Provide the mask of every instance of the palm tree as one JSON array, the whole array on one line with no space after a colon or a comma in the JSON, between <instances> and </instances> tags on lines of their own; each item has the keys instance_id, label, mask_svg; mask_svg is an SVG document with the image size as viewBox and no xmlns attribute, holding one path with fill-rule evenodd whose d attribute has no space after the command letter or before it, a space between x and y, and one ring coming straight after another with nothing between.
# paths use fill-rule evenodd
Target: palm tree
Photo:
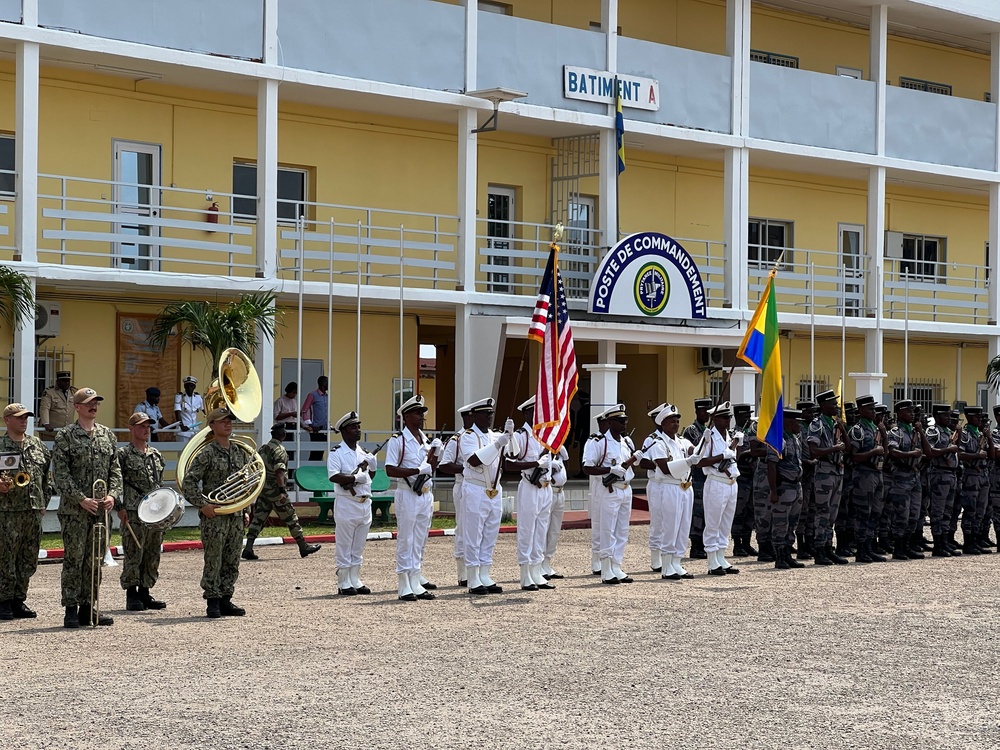
<instances>
[{"instance_id":1,"label":"palm tree","mask_svg":"<svg viewBox=\"0 0 1000 750\"><path fill-rule=\"evenodd\" d=\"M989 361L986 368L986 377L989 384L994 391L1000 391L1000 354Z\"/></svg>"},{"instance_id":2,"label":"palm tree","mask_svg":"<svg viewBox=\"0 0 1000 750\"><path fill-rule=\"evenodd\" d=\"M12 327L22 328L35 318L35 305L31 282L26 276L7 266L0 266L0 319Z\"/></svg>"},{"instance_id":3,"label":"palm tree","mask_svg":"<svg viewBox=\"0 0 1000 750\"><path fill-rule=\"evenodd\" d=\"M234 346L253 358L257 347L257 331L268 341L273 341L276 329L280 322L280 314L273 305L277 295L272 292L256 292L242 295L239 299L222 305L205 302L184 301L171 304L164 308L153 324L148 339L151 346L161 352L166 350L170 336L175 328L183 341L194 349L205 348L212 358L213 368L212 379L218 377L217 365L223 351Z\"/></svg>"}]
</instances>

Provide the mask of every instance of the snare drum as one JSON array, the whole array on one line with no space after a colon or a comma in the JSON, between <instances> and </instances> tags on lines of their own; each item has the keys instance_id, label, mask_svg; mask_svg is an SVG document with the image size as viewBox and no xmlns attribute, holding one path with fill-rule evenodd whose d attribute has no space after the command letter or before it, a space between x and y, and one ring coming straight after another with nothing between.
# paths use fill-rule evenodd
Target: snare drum
<instances>
[{"instance_id":1,"label":"snare drum","mask_svg":"<svg viewBox=\"0 0 1000 750\"><path fill-rule=\"evenodd\" d=\"M154 530L165 531L173 527L182 517L184 510L184 498L172 488L162 487L154 490L147 494L141 501L138 508L138 517L143 524Z\"/></svg>"}]
</instances>

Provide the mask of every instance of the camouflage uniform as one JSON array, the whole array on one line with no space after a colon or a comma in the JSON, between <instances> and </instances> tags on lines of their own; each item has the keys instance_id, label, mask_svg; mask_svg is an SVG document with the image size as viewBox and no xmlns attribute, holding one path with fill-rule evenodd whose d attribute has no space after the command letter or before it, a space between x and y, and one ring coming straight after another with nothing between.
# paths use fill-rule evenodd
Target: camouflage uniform
<instances>
[{"instance_id":1,"label":"camouflage uniform","mask_svg":"<svg viewBox=\"0 0 1000 750\"><path fill-rule=\"evenodd\" d=\"M968 543L975 538L986 512L989 492L988 459L976 459L964 462L962 480L959 486L959 495L962 512L961 523L964 541ZM978 453L983 441L979 429L966 424L959 439L960 451L964 453Z\"/></svg>"},{"instance_id":2,"label":"camouflage uniform","mask_svg":"<svg viewBox=\"0 0 1000 750\"><path fill-rule=\"evenodd\" d=\"M102 548L97 556L93 554L93 526L99 521L106 523L110 534L110 515L98 509L98 515L91 515L80 506L80 502L92 495L94 482L99 479L107 481L107 493L116 499L121 498L123 489L121 470L117 458L117 443L113 431L97 423L90 435L77 422L57 432L52 455L52 465L55 489L60 496L58 515L61 524L64 553L62 572L62 606L69 607L90 602L90 584L93 568L99 569L105 552Z\"/></svg>"},{"instance_id":3,"label":"camouflage uniform","mask_svg":"<svg viewBox=\"0 0 1000 750\"><path fill-rule=\"evenodd\" d=\"M771 518L772 522L771 534L773 543L777 546L791 547L795 540L795 532L802 506L802 491L801 480L803 471L802 466L803 451L799 436L785 431L784 436L784 445L781 457L770 446L765 463L776 463L777 473L776 480L777 502L772 504Z\"/></svg>"},{"instance_id":4,"label":"camouflage uniform","mask_svg":"<svg viewBox=\"0 0 1000 750\"><path fill-rule=\"evenodd\" d=\"M288 528L293 538L301 544L304 540L304 534L299 521L290 501L287 490L278 486L276 475L279 470L287 472L288 455L280 440L273 438L257 450L265 465L265 482L261 493L253 507L253 517L247 532L247 540L255 540L265 525L272 509Z\"/></svg>"},{"instance_id":5,"label":"camouflage uniform","mask_svg":"<svg viewBox=\"0 0 1000 750\"><path fill-rule=\"evenodd\" d=\"M956 452L931 458L927 471L930 490L930 517L932 534L936 541L948 535L957 489L958 456ZM949 427L939 424L932 427L928 427L925 434L930 446L935 449L945 449L951 445L953 433Z\"/></svg>"},{"instance_id":6,"label":"camouflage uniform","mask_svg":"<svg viewBox=\"0 0 1000 750\"><path fill-rule=\"evenodd\" d=\"M52 493L49 477L50 453L39 439L30 435L25 435L22 443L18 443L5 434L0 440L0 452L16 452L21 454L20 470L28 473L32 480L24 487L12 486L8 493L0 495L0 602L12 600L24 602L27 597L29 581L36 569L41 538L41 525L45 510Z\"/></svg>"},{"instance_id":7,"label":"camouflage uniform","mask_svg":"<svg viewBox=\"0 0 1000 750\"><path fill-rule=\"evenodd\" d=\"M1000 542L1000 454L998 458L990 463L990 495L989 510L983 531L983 537L988 536L989 524L992 523L994 531ZM992 441L994 446L1000 446L1000 429L992 429Z\"/></svg>"},{"instance_id":8,"label":"camouflage uniform","mask_svg":"<svg viewBox=\"0 0 1000 750\"><path fill-rule=\"evenodd\" d=\"M165 465L158 449L148 446L146 453L139 453L131 443L118 450L117 458L122 471L123 493L122 500L116 503L116 509L125 509L129 523L141 546L137 547L131 535L123 528L122 539L125 556L120 582L124 591L132 587L153 588L158 578L163 531L149 527L139 521L138 508L142 498L152 490L160 487Z\"/></svg>"},{"instance_id":9,"label":"camouflage uniform","mask_svg":"<svg viewBox=\"0 0 1000 750\"><path fill-rule=\"evenodd\" d=\"M698 547L703 546L703 536L705 525L703 494L705 482L705 474L701 468L692 467L692 477L694 497L690 535L692 542L692 552ZM695 421L683 431L682 436L698 449L708 425Z\"/></svg>"},{"instance_id":10,"label":"camouflage uniform","mask_svg":"<svg viewBox=\"0 0 1000 750\"><path fill-rule=\"evenodd\" d=\"M919 517L921 502L921 489L918 469L919 459L908 459L898 460L890 456L885 478L887 502L885 513L888 517L889 531L894 539L908 538ZM899 421L888 433L888 448L902 452L910 452L920 447L920 440L912 426Z\"/></svg>"},{"instance_id":11,"label":"camouflage uniform","mask_svg":"<svg viewBox=\"0 0 1000 750\"><path fill-rule=\"evenodd\" d=\"M805 542L805 549L799 549L800 559L810 554L812 545L815 520L814 484L817 460L811 458L804 442L805 438L800 435L799 439L802 450L802 474L800 482L802 498L801 509L795 530L796 534L804 538ZM806 429L805 424L802 429Z\"/></svg>"},{"instance_id":12,"label":"camouflage uniform","mask_svg":"<svg viewBox=\"0 0 1000 750\"><path fill-rule=\"evenodd\" d=\"M840 505L844 471L843 466L843 452L825 454L817 458L813 480L814 503L813 530L814 541L817 546L832 544L834 528L837 522ZM834 420L824 415L819 415L810 423L807 443L821 449L829 449L838 443L838 429Z\"/></svg>"},{"instance_id":13,"label":"camouflage uniform","mask_svg":"<svg viewBox=\"0 0 1000 750\"><path fill-rule=\"evenodd\" d=\"M874 540L882 513L883 493L882 456L874 456L862 463L854 462L852 494L855 508L855 537L859 545L869 540ZM879 429L870 420L862 419L848 431L853 453L863 453L873 451L880 439Z\"/></svg>"},{"instance_id":14,"label":"camouflage uniform","mask_svg":"<svg viewBox=\"0 0 1000 750\"><path fill-rule=\"evenodd\" d=\"M203 576L200 583L205 600L229 597L233 595L239 572L239 564L244 532L243 513L218 514L214 519L200 513L200 527L204 558ZM224 448L215 440L196 454L184 476L182 492L187 501L199 509L208 503L207 493L217 488L231 475L251 461L247 451L235 443L231 443L229 448Z\"/></svg>"},{"instance_id":15,"label":"camouflage uniform","mask_svg":"<svg viewBox=\"0 0 1000 750\"><path fill-rule=\"evenodd\" d=\"M767 464L765 459L757 459L755 463L752 486L755 528L760 556L766 556L767 546L773 543L772 530L772 505L770 501L770 491L768 481Z\"/></svg>"},{"instance_id":16,"label":"camouflage uniform","mask_svg":"<svg viewBox=\"0 0 1000 750\"><path fill-rule=\"evenodd\" d=\"M743 434L743 447L738 451L737 466L740 473L737 479L738 492L737 501L732 530L732 536L738 541L742 539L748 545L754 528L753 479L754 466L757 460L752 455L749 447L750 441L756 432L756 424L750 421L742 428L737 427L732 433Z\"/></svg>"}]
</instances>

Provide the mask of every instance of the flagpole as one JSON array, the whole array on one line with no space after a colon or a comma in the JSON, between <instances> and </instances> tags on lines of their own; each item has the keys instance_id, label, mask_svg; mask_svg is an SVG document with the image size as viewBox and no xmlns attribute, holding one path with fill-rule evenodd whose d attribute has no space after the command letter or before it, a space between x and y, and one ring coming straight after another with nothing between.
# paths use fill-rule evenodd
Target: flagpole
<instances>
[{"instance_id":1,"label":"flagpole","mask_svg":"<svg viewBox=\"0 0 1000 750\"><path fill-rule=\"evenodd\" d=\"M618 140L618 111L621 99L620 83L616 74L614 83L615 91L615 138L616 154L614 171L615 175L615 203L616 211L614 236L609 239L608 245L609 249L617 244L620 233L620 192L619 181L621 170L619 163L620 155ZM622 147L624 144L624 136L622 133Z\"/></svg>"}]
</instances>

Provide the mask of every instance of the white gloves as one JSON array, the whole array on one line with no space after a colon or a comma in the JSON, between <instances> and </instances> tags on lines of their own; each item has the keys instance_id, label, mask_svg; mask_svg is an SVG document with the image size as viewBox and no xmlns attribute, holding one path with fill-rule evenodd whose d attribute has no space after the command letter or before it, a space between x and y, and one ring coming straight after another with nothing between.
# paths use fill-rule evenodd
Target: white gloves
<instances>
[{"instance_id":1,"label":"white gloves","mask_svg":"<svg viewBox=\"0 0 1000 750\"><path fill-rule=\"evenodd\" d=\"M624 478L627 470L620 465L615 465L610 468L610 473L620 478Z\"/></svg>"},{"instance_id":2,"label":"white gloves","mask_svg":"<svg viewBox=\"0 0 1000 750\"><path fill-rule=\"evenodd\" d=\"M563 445L559 450L558 454L560 459L564 460L568 460L569 456L567 449Z\"/></svg>"},{"instance_id":3,"label":"white gloves","mask_svg":"<svg viewBox=\"0 0 1000 750\"><path fill-rule=\"evenodd\" d=\"M699 455L694 455L687 457L687 461L690 466L696 466L700 462L702 457Z\"/></svg>"},{"instance_id":4,"label":"white gloves","mask_svg":"<svg viewBox=\"0 0 1000 750\"><path fill-rule=\"evenodd\" d=\"M637 450L632 454L632 458L634 462L641 461L645 456L641 450Z\"/></svg>"},{"instance_id":5,"label":"white gloves","mask_svg":"<svg viewBox=\"0 0 1000 750\"><path fill-rule=\"evenodd\" d=\"M545 452L538 460L538 467L544 470L548 470L552 462L551 455Z\"/></svg>"},{"instance_id":6,"label":"white gloves","mask_svg":"<svg viewBox=\"0 0 1000 750\"><path fill-rule=\"evenodd\" d=\"M423 475L431 475L433 470L431 464L425 461L420 466L418 470L418 474Z\"/></svg>"},{"instance_id":7,"label":"white gloves","mask_svg":"<svg viewBox=\"0 0 1000 750\"><path fill-rule=\"evenodd\" d=\"M498 450L503 448L510 442L511 436L506 431L498 437L494 443L494 445Z\"/></svg>"},{"instance_id":8,"label":"white gloves","mask_svg":"<svg viewBox=\"0 0 1000 750\"><path fill-rule=\"evenodd\" d=\"M552 475L556 475L564 471L564 465L560 462L552 462L549 467Z\"/></svg>"},{"instance_id":9,"label":"white gloves","mask_svg":"<svg viewBox=\"0 0 1000 750\"><path fill-rule=\"evenodd\" d=\"M507 418L504 425L504 433L510 436L512 436L515 430L515 424L511 418Z\"/></svg>"},{"instance_id":10,"label":"white gloves","mask_svg":"<svg viewBox=\"0 0 1000 750\"><path fill-rule=\"evenodd\" d=\"M731 459L736 460L737 456L736 452L731 449L726 448L723 452L723 459Z\"/></svg>"},{"instance_id":11,"label":"white gloves","mask_svg":"<svg viewBox=\"0 0 1000 750\"><path fill-rule=\"evenodd\" d=\"M371 483L371 478L369 474L365 471L361 471L356 475L355 482L356 485L367 485Z\"/></svg>"},{"instance_id":12,"label":"white gloves","mask_svg":"<svg viewBox=\"0 0 1000 750\"><path fill-rule=\"evenodd\" d=\"M443 444L439 438L435 438L429 445L429 452L434 454L440 456L443 451Z\"/></svg>"},{"instance_id":13,"label":"white gloves","mask_svg":"<svg viewBox=\"0 0 1000 750\"><path fill-rule=\"evenodd\" d=\"M363 460L367 465L368 469L372 471L376 471L378 466L378 461L376 456L370 453L366 453Z\"/></svg>"}]
</instances>

